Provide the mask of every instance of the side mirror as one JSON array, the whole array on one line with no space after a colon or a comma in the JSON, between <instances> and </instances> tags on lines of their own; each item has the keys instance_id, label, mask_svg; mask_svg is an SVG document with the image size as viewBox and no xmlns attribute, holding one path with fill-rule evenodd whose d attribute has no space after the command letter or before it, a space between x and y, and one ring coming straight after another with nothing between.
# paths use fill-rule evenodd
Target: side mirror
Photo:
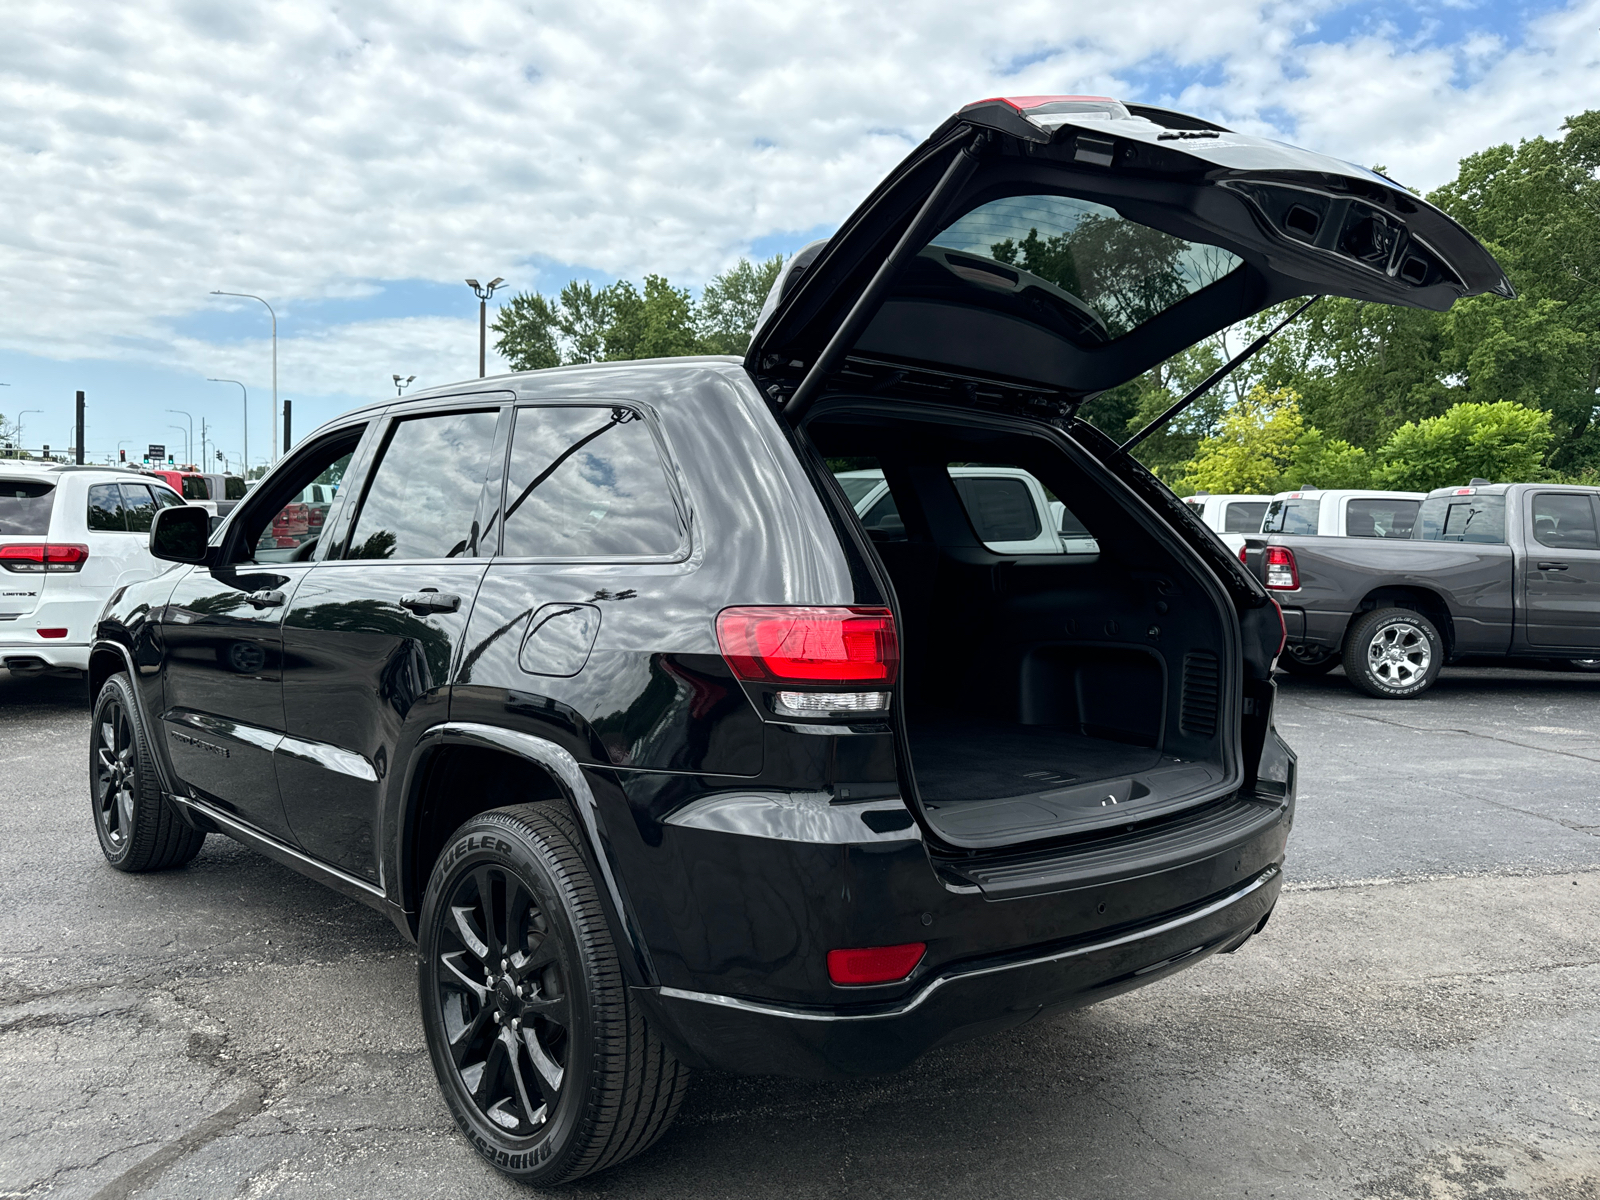
<instances>
[{"instance_id":1,"label":"side mirror","mask_svg":"<svg viewBox=\"0 0 1600 1200\"><path fill-rule=\"evenodd\" d=\"M201 564L207 560L210 529L210 516L202 507L187 505L160 509L156 513L150 530L149 545L151 554L158 559L180 563Z\"/></svg>"}]
</instances>

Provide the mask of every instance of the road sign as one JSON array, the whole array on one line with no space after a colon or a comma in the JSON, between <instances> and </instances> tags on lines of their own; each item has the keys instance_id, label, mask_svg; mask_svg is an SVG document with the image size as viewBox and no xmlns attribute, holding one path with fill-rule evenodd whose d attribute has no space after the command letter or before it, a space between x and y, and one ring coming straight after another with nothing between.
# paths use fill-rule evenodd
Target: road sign
<instances>
[{"instance_id":1,"label":"road sign","mask_svg":"<svg viewBox=\"0 0 1600 1200\"><path fill-rule=\"evenodd\" d=\"M166 455L166 449L164 444L152 444L148 445L147 458L153 461L159 461L165 459Z\"/></svg>"}]
</instances>

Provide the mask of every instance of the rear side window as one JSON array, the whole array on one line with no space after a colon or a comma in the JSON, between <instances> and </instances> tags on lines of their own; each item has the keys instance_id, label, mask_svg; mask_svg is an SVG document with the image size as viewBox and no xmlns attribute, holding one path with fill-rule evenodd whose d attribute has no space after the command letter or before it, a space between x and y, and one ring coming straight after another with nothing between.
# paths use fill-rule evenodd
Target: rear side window
<instances>
[{"instance_id":1,"label":"rear side window","mask_svg":"<svg viewBox=\"0 0 1600 1200\"><path fill-rule=\"evenodd\" d=\"M238 500L244 498L246 491L245 481L241 477L229 476L224 479L224 498L228 500Z\"/></svg>"},{"instance_id":2,"label":"rear side window","mask_svg":"<svg viewBox=\"0 0 1600 1200\"><path fill-rule=\"evenodd\" d=\"M182 497L186 500L210 500L209 489L204 479L196 475L186 475L181 477L182 490Z\"/></svg>"},{"instance_id":3,"label":"rear side window","mask_svg":"<svg viewBox=\"0 0 1600 1200\"><path fill-rule=\"evenodd\" d=\"M0 479L0 535L47 536L56 486L52 482Z\"/></svg>"},{"instance_id":4,"label":"rear side window","mask_svg":"<svg viewBox=\"0 0 1600 1200\"><path fill-rule=\"evenodd\" d=\"M120 487L124 511L128 530L132 532L148 532L152 524L156 506L150 486L142 484L121 483Z\"/></svg>"},{"instance_id":5,"label":"rear side window","mask_svg":"<svg viewBox=\"0 0 1600 1200\"><path fill-rule=\"evenodd\" d=\"M952 480L976 532L984 543L1028 541L1038 537L1042 527L1031 492L1022 480L1010 477L956 476Z\"/></svg>"},{"instance_id":6,"label":"rear side window","mask_svg":"<svg viewBox=\"0 0 1600 1200\"><path fill-rule=\"evenodd\" d=\"M498 419L497 410L414 417L395 423L369 484L345 557L400 560L476 557L479 551L474 517L482 491ZM305 510L308 527L314 516L318 525L331 502L331 490L312 486L303 491L300 504L288 506ZM316 498L326 489L329 499Z\"/></svg>"},{"instance_id":7,"label":"rear side window","mask_svg":"<svg viewBox=\"0 0 1600 1200\"><path fill-rule=\"evenodd\" d=\"M1267 510L1269 502L1265 501L1230 502L1225 511L1223 532L1232 533L1255 533L1261 531L1261 524Z\"/></svg>"},{"instance_id":8,"label":"rear side window","mask_svg":"<svg viewBox=\"0 0 1600 1200\"><path fill-rule=\"evenodd\" d=\"M88 493L87 528L92 532L126 532L128 528L122 497L120 485L116 483L92 485Z\"/></svg>"},{"instance_id":9,"label":"rear side window","mask_svg":"<svg viewBox=\"0 0 1600 1200\"><path fill-rule=\"evenodd\" d=\"M502 553L512 557L593 559L598 558L675 555L682 549L686 530L661 453L642 413L623 406L522 407L517 410L504 503Z\"/></svg>"},{"instance_id":10,"label":"rear side window","mask_svg":"<svg viewBox=\"0 0 1600 1200\"><path fill-rule=\"evenodd\" d=\"M1503 544L1505 540L1504 523L1505 504L1504 495L1445 496L1425 499L1420 506L1413 537L1419 540L1450 541L1484 544Z\"/></svg>"},{"instance_id":11,"label":"rear side window","mask_svg":"<svg viewBox=\"0 0 1600 1200\"><path fill-rule=\"evenodd\" d=\"M1600 549L1600 541L1597 537L1594 509L1588 495L1558 494L1543 493L1534 497L1532 505L1535 539L1544 546L1560 549Z\"/></svg>"},{"instance_id":12,"label":"rear side window","mask_svg":"<svg viewBox=\"0 0 1600 1200\"><path fill-rule=\"evenodd\" d=\"M1346 504L1346 536L1377 538L1411 538L1421 501L1402 499L1352 499Z\"/></svg>"},{"instance_id":13,"label":"rear side window","mask_svg":"<svg viewBox=\"0 0 1600 1200\"><path fill-rule=\"evenodd\" d=\"M1296 535L1316 535L1318 531L1320 499L1302 499L1275 500L1270 502L1259 531L1265 533L1278 533Z\"/></svg>"}]
</instances>

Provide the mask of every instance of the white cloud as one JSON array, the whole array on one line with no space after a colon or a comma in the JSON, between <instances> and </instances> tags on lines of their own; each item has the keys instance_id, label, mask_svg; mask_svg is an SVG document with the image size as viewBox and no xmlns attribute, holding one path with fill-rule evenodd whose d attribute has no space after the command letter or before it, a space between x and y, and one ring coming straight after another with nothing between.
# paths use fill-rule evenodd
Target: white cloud
<instances>
[{"instance_id":1,"label":"white cloud","mask_svg":"<svg viewBox=\"0 0 1600 1200\"><path fill-rule=\"evenodd\" d=\"M1397 34L1297 47L1319 5L1218 0L1202 10L1178 0L1114 6L1082 0L1017 0L1002 10L945 0L893 7L710 0L706 3L351 3L137 2L11 6L0 50L0 346L56 358L132 358L261 381L265 343L210 343L192 332L212 286L257 292L284 302L364 294L375 280L458 280L481 271L505 273L518 286L559 287L563 273L535 276L533 257L634 278L649 270L698 283L762 236L839 222L906 150L963 102L986 95L1089 90L1124 94L1152 60L1178 81L1168 102L1365 163L1384 162L1401 181L1427 187L1450 177L1457 157L1495 141L1555 132L1562 116L1594 104L1600 0L1584 0L1531 24L1521 45L1506 52L1480 32L1451 45L1411 45ZM370 396L392 369L456 378L475 369L472 322L425 317L362 321L283 341L280 373L286 391ZM1181 86L1199 74L1222 82Z\"/></svg>"}]
</instances>

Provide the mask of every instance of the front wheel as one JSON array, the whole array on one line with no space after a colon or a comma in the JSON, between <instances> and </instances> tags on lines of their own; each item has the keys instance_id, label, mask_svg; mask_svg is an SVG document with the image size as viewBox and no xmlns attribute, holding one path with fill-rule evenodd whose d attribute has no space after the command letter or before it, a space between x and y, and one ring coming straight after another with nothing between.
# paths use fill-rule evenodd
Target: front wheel
<instances>
[{"instance_id":1,"label":"front wheel","mask_svg":"<svg viewBox=\"0 0 1600 1200\"><path fill-rule=\"evenodd\" d=\"M652 1032L628 991L597 891L579 848L579 836L568 815L546 802L483 812L458 829L437 862L426 892L419 929L419 988L425 1035L444 1098L464 1135L493 1166L524 1183L555 1185L614 1166L649 1147L669 1126L685 1094L688 1072Z\"/></svg>"},{"instance_id":2,"label":"front wheel","mask_svg":"<svg viewBox=\"0 0 1600 1200\"><path fill-rule=\"evenodd\" d=\"M1420 695L1433 685L1443 664L1443 643L1438 631L1428 618L1410 609L1388 608L1367 612L1355 622L1347 635L1343 652L1343 664L1350 681L1360 690L1379 698L1409 699Z\"/></svg>"},{"instance_id":3,"label":"front wheel","mask_svg":"<svg viewBox=\"0 0 1600 1200\"><path fill-rule=\"evenodd\" d=\"M146 740L133 688L125 674L117 673L108 678L96 699L90 733L90 781L94 820L102 850L110 866L131 874L172 868L188 862L200 851L206 835L187 825L162 794L156 777L151 748Z\"/></svg>"}]
</instances>

